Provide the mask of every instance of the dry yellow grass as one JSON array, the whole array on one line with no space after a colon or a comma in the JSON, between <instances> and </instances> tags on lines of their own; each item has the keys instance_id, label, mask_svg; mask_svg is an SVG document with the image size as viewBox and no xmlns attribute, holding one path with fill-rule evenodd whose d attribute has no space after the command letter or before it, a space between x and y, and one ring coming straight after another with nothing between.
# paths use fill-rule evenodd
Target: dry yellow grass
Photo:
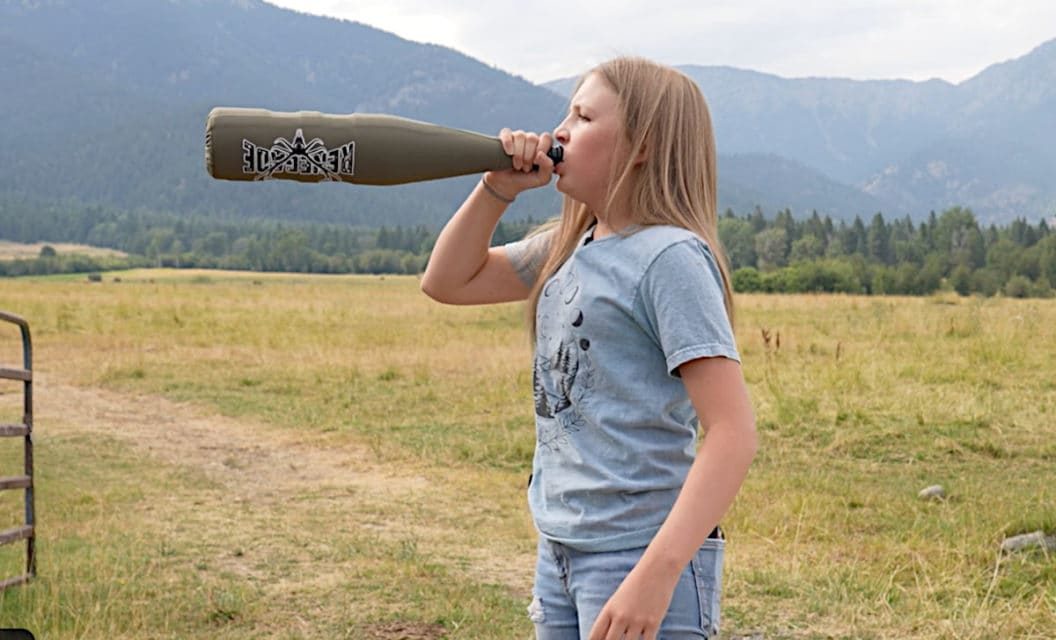
<instances>
[{"instance_id":1,"label":"dry yellow grass","mask_svg":"<svg viewBox=\"0 0 1056 640\"><path fill-rule=\"evenodd\" d=\"M74 254L96 257L123 257L128 255L124 252L112 249L79 244L42 242L34 243L22 243L0 240L0 260L31 259L39 257L41 250L44 246L51 246L59 255Z\"/></svg>"},{"instance_id":2,"label":"dry yellow grass","mask_svg":"<svg viewBox=\"0 0 1056 640\"><path fill-rule=\"evenodd\" d=\"M412 630L426 637L529 638L525 609L534 543L522 496L532 448L529 354L518 305L450 309L423 298L413 278L148 271L109 274L101 284L70 278L6 281L0 289L0 307L26 316L33 325L41 379L39 443L42 578L27 589L9 592L0 603L0 622L19 622L48 637L397 637ZM766 638L1050 638L1056 636L1056 560L1041 554L998 555L1003 536L1039 528L1055 531L1056 304L1052 301L814 296L741 296L737 332L763 442L760 454L726 526L730 534L724 628L728 635L762 632ZM944 483L952 497L941 504L917 501L917 490L932 483ZM13 332L0 342L0 362L17 359Z\"/></svg>"}]
</instances>

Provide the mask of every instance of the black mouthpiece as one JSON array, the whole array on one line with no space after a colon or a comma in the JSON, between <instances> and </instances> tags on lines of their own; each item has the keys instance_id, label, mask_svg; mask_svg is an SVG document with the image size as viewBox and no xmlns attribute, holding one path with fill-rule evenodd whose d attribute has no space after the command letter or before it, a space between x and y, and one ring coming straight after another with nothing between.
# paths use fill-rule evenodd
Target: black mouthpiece
<instances>
[{"instance_id":1,"label":"black mouthpiece","mask_svg":"<svg viewBox=\"0 0 1056 640\"><path fill-rule=\"evenodd\" d=\"M548 150L546 155L552 160L555 165L560 164L563 160L564 151L563 146L558 143L554 143L552 147Z\"/></svg>"},{"instance_id":2,"label":"black mouthpiece","mask_svg":"<svg viewBox=\"0 0 1056 640\"><path fill-rule=\"evenodd\" d=\"M558 143L554 143L551 148L547 151L546 155L552 160L555 166L563 161L564 151L563 146ZM536 172L539 168L538 165L533 165L532 170Z\"/></svg>"}]
</instances>

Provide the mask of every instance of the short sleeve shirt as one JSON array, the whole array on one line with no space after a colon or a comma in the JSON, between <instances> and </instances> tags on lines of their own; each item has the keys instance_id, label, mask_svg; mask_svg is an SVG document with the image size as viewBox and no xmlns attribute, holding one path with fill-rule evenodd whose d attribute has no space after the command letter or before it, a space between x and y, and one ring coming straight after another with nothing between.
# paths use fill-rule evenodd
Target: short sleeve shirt
<instances>
[{"instance_id":1,"label":"short sleeve shirt","mask_svg":"<svg viewBox=\"0 0 1056 640\"><path fill-rule=\"evenodd\" d=\"M698 421L677 367L699 357L739 358L725 306L721 274L708 244L688 230L667 226L646 226L628 235L614 234L589 242L592 230L584 234L572 255L544 285L537 308L533 376L537 439L528 499L536 526L544 537L586 551L610 551L647 546L667 517L695 457ZM527 284L536 278L550 238L545 234L506 246L507 257Z\"/></svg>"}]
</instances>

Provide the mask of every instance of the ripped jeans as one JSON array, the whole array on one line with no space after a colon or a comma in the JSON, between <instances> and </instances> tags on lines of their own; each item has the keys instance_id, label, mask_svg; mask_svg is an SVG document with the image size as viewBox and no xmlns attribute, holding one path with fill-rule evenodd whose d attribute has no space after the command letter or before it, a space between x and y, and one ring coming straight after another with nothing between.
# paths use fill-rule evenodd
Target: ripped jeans
<instances>
[{"instance_id":1,"label":"ripped jeans","mask_svg":"<svg viewBox=\"0 0 1056 640\"><path fill-rule=\"evenodd\" d=\"M535 627L537 640L586 640L595 621L603 607L644 553L644 548L610 552L593 553L578 551L540 537L533 600L528 610L529 616ZM720 537L713 537L706 540L681 574L658 636L659 640L705 639L716 636L719 628L722 575L725 540Z\"/></svg>"}]
</instances>

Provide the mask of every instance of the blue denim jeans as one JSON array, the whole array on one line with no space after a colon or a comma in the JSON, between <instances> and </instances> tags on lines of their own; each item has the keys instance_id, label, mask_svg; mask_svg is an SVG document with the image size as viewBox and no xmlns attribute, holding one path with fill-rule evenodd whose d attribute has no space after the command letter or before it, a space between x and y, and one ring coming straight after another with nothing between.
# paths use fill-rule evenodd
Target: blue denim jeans
<instances>
[{"instance_id":1,"label":"blue denim jeans","mask_svg":"<svg viewBox=\"0 0 1056 640\"><path fill-rule=\"evenodd\" d=\"M528 610L529 616L535 627L537 640L586 640L595 621L604 605L641 558L644 548L611 552L593 553L578 551L540 537L533 600ZM725 541L719 538L709 538L694 556L679 578L669 609L662 623L658 639L673 640L710 638L718 634L720 619L721 584Z\"/></svg>"}]
</instances>

